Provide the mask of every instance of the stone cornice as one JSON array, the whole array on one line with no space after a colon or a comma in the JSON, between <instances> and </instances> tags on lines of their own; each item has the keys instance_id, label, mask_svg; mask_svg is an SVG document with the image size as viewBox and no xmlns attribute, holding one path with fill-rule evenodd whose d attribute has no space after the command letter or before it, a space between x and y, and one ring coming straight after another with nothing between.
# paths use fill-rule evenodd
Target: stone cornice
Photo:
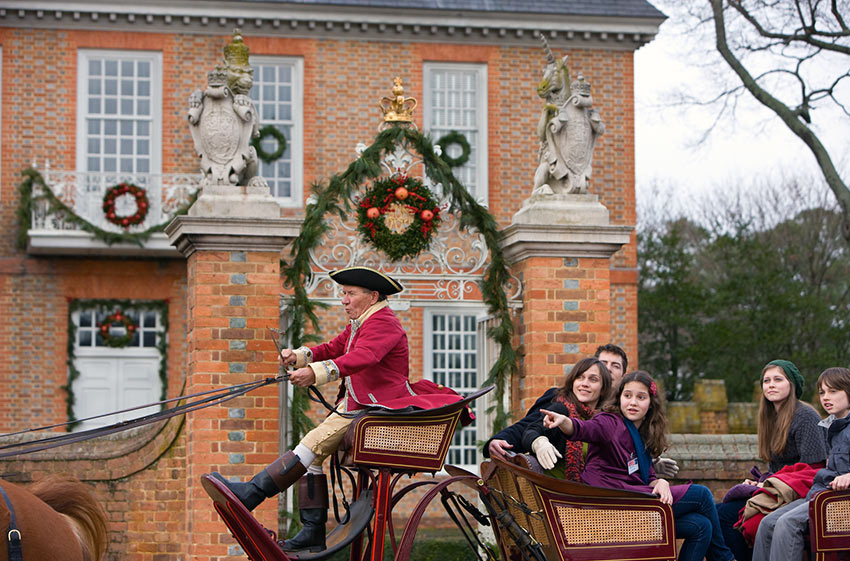
<instances>
[{"instance_id":1,"label":"stone cornice","mask_svg":"<svg viewBox=\"0 0 850 561\"><path fill-rule=\"evenodd\" d=\"M632 227L628 226L541 225L511 224L502 230L502 245L505 258L512 263L517 263L532 257L575 257L608 258L629 242Z\"/></svg>"},{"instance_id":2,"label":"stone cornice","mask_svg":"<svg viewBox=\"0 0 850 561\"><path fill-rule=\"evenodd\" d=\"M663 19L659 18L595 17L544 14L419 10L385 10L335 6L321 7L314 5L218 2L169 2L157 0L151 2L122 4L101 1L71 2L51 0L19 0L4 2L0 10L0 27L53 28L203 34L229 34L234 27L240 27L246 36L274 36L480 44L501 44L539 46L538 32L543 32L553 46L573 48L590 47L633 51L653 39Z\"/></svg>"}]
</instances>

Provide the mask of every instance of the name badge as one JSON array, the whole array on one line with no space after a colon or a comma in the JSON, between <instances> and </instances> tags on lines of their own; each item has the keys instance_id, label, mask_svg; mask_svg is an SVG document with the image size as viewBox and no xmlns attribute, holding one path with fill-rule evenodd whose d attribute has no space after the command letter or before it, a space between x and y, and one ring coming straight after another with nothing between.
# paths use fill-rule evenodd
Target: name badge
<instances>
[{"instance_id":1,"label":"name badge","mask_svg":"<svg viewBox=\"0 0 850 561\"><path fill-rule=\"evenodd\" d=\"M636 473L639 469L639 465L638 460L635 456L629 460L627 465L628 473L629 474Z\"/></svg>"}]
</instances>

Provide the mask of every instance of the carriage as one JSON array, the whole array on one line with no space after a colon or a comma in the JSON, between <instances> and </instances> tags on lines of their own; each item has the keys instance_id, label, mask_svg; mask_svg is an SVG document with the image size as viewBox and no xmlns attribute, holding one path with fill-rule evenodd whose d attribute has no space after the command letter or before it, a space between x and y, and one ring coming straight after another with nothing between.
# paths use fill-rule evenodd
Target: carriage
<instances>
[{"instance_id":1,"label":"carriage","mask_svg":"<svg viewBox=\"0 0 850 561\"><path fill-rule=\"evenodd\" d=\"M326 549L319 552L283 552L272 531L264 528L219 480L205 475L202 482L220 516L251 561L323 560L350 546L349 561L379 561L384 559L385 536L389 536L393 560L409 560L418 527L429 504L438 497L471 546L470 558L531 561L675 560L677 552L672 509L654 496L636 492L597 488L549 477L532 470L518 455L515 462L494 458L481 464L480 475L444 463L448 448L465 406L491 389L487 387L458 402L437 409L406 412L373 412L354 421L334 462L356 482L347 516L328 536ZM850 491L827 491L817 496L810 505L812 560L843 559L850 549ZM392 511L402 498L420 486L430 487L414 508L397 540ZM404 476L434 472L445 471L448 477L399 485ZM497 552L477 534L477 524L493 527ZM470 488L479 497L479 505L472 505L459 491Z\"/></svg>"},{"instance_id":2,"label":"carriage","mask_svg":"<svg viewBox=\"0 0 850 561\"><path fill-rule=\"evenodd\" d=\"M672 510L650 495L620 490L602 489L552 478L534 471L518 454L511 462L495 458L480 465L480 476L444 463L448 448L465 406L491 389L485 388L456 403L430 410L372 412L358 418L351 426L335 463L352 481L352 499L343 520L328 536L326 549L319 552L283 552L271 531L264 528L218 480L205 476L202 483L221 519L252 561L318 560L327 558L350 546L350 561L379 561L385 558L385 536L389 537L392 559L402 561L410 559L414 539L427 507L438 497L471 545L470 558L511 561L539 561L674 560L677 555ZM83 483L47 482L39 498L23 488L4 483L18 514L19 528L7 530L7 540L0 540L0 559L8 558L24 539L45 548L69 528L59 512L68 507L70 514L88 509L89 534L75 530L76 539L60 539L49 558L75 561L99 556L93 553L105 539L106 515ZM821 492L810 503L810 560L815 561L850 559L850 490ZM393 512L399 501L417 488L428 488L410 515L397 540ZM88 435L72 434L36 442L39 449L78 441ZM170 409L167 416L188 412L212 403L209 397ZM446 478L401 483L406 476L446 471ZM485 543L478 534L478 525L491 526L496 546ZM221 400L276 380L272 379L227 391ZM0 522L8 529L13 509L0 507ZM45 558L24 547L23 561ZM478 496L478 506L464 498L463 492ZM145 418L128 424L143 424Z\"/></svg>"}]
</instances>

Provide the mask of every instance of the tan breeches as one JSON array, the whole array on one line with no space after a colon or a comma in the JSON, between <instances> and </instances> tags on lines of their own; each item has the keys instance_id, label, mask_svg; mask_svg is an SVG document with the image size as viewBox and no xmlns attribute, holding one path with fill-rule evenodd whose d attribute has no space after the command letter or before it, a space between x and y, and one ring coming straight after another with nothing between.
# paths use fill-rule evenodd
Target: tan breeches
<instances>
[{"instance_id":1,"label":"tan breeches","mask_svg":"<svg viewBox=\"0 0 850 561\"><path fill-rule=\"evenodd\" d=\"M326 458L332 454L339 446L343 439L348 428L354 419L343 417L335 413L331 413L324 421L305 435L299 443L310 449L317 456L311 464L315 466L320 466Z\"/></svg>"}]
</instances>

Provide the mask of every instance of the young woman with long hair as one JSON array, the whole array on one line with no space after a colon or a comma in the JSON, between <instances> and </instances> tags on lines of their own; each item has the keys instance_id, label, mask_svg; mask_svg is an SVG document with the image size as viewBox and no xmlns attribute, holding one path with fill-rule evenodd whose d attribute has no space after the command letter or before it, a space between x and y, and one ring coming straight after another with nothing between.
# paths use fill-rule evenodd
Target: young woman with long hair
<instances>
[{"instance_id":1,"label":"young woman with long hair","mask_svg":"<svg viewBox=\"0 0 850 561\"><path fill-rule=\"evenodd\" d=\"M566 415L588 420L598 412L599 406L608 395L612 384L612 378L607 368L598 358L590 357L581 360L575 364L565 379L564 384L557 390L554 400L544 408ZM523 434L522 441L523 448L533 451L538 463L553 476L579 482L584 463L584 452L582 443L567 440L559 430L546 430L541 416L540 420L530 423ZM559 457L564 459L563 464L558 462ZM563 473L558 469L563 465Z\"/></svg>"},{"instance_id":2,"label":"young woman with long hair","mask_svg":"<svg viewBox=\"0 0 850 561\"><path fill-rule=\"evenodd\" d=\"M581 476L582 482L594 486L654 493L663 503L672 504L677 536L685 539L678 557L679 561L730 561L735 558L723 541L713 497L709 489L701 485L691 484L671 486L666 480L657 478L650 459L661 454L668 447L667 422L663 400L652 377L644 371L634 371L623 377L613 400L602 412L588 420L573 418L548 410L543 410L545 428L558 429L571 440L588 442L588 451L585 468Z\"/></svg>"},{"instance_id":3,"label":"young woman with long hair","mask_svg":"<svg viewBox=\"0 0 850 561\"><path fill-rule=\"evenodd\" d=\"M768 463L769 472L774 473L786 466L798 463L816 464L825 461L827 452L825 436L819 426L820 416L814 408L798 399L803 395L804 378L794 363L786 360L773 360L763 368L761 375L762 396L760 400L758 419L758 446L760 459ZM742 533L734 527L748 499L744 497L719 504L717 508L724 539L739 561L747 561L751 559L752 552ZM759 483L747 479L743 484L750 484L754 492Z\"/></svg>"}]
</instances>

